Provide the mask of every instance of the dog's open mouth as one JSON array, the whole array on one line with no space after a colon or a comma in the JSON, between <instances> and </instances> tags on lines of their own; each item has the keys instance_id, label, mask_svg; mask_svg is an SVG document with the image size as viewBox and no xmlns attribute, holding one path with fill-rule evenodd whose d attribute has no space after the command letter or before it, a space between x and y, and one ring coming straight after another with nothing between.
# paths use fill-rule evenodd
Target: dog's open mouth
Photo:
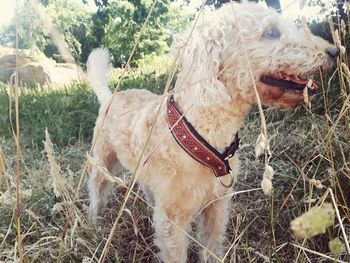
<instances>
[{"instance_id":1,"label":"dog's open mouth","mask_svg":"<svg viewBox=\"0 0 350 263\"><path fill-rule=\"evenodd\" d=\"M265 75L261 76L260 81L263 83L268 85L277 87L290 90L293 90L297 92L303 92L306 86L308 87L308 94L309 96L314 95L317 91L317 85L313 82L309 82L309 80L308 79L304 79L297 76L288 75L284 73L279 73L278 76Z\"/></svg>"}]
</instances>

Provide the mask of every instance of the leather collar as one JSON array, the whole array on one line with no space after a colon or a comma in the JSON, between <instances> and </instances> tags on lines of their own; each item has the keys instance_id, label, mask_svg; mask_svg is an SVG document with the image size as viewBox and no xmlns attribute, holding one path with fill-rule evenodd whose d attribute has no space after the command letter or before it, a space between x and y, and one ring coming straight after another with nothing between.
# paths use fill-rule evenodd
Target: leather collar
<instances>
[{"instance_id":1,"label":"leather collar","mask_svg":"<svg viewBox=\"0 0 350 263\"><path fill-rule=\"evenodd\" d=\"M231 144L227 147L223 153L221 153L208 143L195 129L192 125L180 111L176 105L173 95L170 95L167 101L167 119L169 127L173 136L179 145L193 158L204 165L212 169L216 177L224 176L230 173L231 169L228 160L229 159L234 156L240 145L240 140L236 132L235 137Z\"/></svg>"}]
</instances>

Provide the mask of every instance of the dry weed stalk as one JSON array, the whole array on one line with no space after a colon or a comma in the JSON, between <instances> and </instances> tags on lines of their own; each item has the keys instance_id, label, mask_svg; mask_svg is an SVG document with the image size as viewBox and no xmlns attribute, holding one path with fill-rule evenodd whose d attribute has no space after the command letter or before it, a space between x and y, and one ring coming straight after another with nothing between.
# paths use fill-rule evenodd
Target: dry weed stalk
<instances>
[{"instance_id":1,"label":"dry weed stalk","mask_svg":"<svg viewBox=\"0 0 350 263\"><path fill-rule=\"evenodd\" d=\"M323 258L331 260L333 262L343 263L347 263L347 262L337 259L331 257L325 254L306 248L305 247L294 244L291 243L291 245L303 251L305 251L319 256Z\"/></svg>"},{"instance_id":2,"label":"dry weed stalk","mask_svg":"<svg viewBox=\"0 0 350 263\"><path fill-rule=\"evenodd\" d=\"M52 22L45 9L38 0L30 0L30 2L34 2L34 10L39 17L41 21L43 27L45 27L49 32L49 34L53 41L56 45L60 54L62 55L64 61L68 63L74 63L75 65L75 61L69 49L67 44L66 44L64 35L62 34Z\"/></svg>"},{"instance_id":3,"label":"dry weed stalk","mask_svg":"<svg viewBox=\"0 0 350 263\"><path fill-rule=\"evenodd\" d=\"M170 71L171 73L168 78L165 87L160 104L152 124L139 158L137 164L126 193L124 197L124 200L119 210L102 253L98 263L104 262L108 253L109 247L122 214L125 209L125 206L131 194L138 177L141 171L145 158L144 153L147 145L150 138L159 115L163 105L165 101L169 91L171 83L176 73L178 66L177 60L178 62L179 57L183 55L179 49L178 55L177 53ZM138 45L139 40L143 33L144 29L148 22L148 20L154 9L156 4L157 4L157 0L154 0L153 4L150 10L140 31L138 39L137 39L126 65L125 68L129 65L132 57ZM118 82L117 86L111 99L109 104L111 104L119 88L122 79L126 71L124 70ZM191 236L184 230L178 226L173 222L167 218L171 223L175 225L179 230L183 232L198 244L203 247L198 241ZM199 17L198 14L194 23L191 31L185 44L186 46L189 40L196 25ZM220 260L216 255L209 251L204 247L208 252L212 256L216 259L220 261ZM199 12L201 12L206 1L204 1ZM98 130L96 138L100 135ZM92 150L94 146L96 141L96 140L93 143ZM104 119L103 117L101 127L103 124ZM107 110L104 117L108 114Z\"/></svg>"},{"instance_id":4,"label":"dry weed stalk","mask_svg":"<svg viewBox=\"0 0 350 263\"><path fill-rule=\"evenodd\" d=\"M20 196L20 160L21 156L20 143L20 136L19 105L19 76L18 78L19 70L19 66L18 62L19 56L18 42L19 34L19 23L17 18L18 16L19 2L16 0L16 33L15 31L16 39L16 63L15 86L15 116L16 130L14 134L14 138L16 143L16 214L17 218L16 223L17 233L16 240L19 256L19 262L23 262L25 260L24 256L25 252L22 240L21 229L21 219Z\"/></svg>"},{"instance_id":5,"label":"dry weed stalk","mask_svg":"<svg viewBox=\"0 0 350 263\"><path fill-rule=\"evenodd\" d=\"M237 21L237 27L241 43L241 46L243 50L251 79L252 80L253 88L255 95L261 121L261 132L256 143L255 152L259 154L265 154L265 170L263 174L263 180L261 181L261 185L264 193L267 195L271 195L273 187L272 184L272 178L274 174L273 167L269 166L269 162L271 155L269 144L266 121L262 106L261 100L259 95L255 81L254 75L251 67L248 55L243 36L241 31L241 27L236 15L235 8L232 0L230 2L233 12L234 17Z\"/></svg>"},{"instance_id":6,"label":"dry weed stalk","mask_svg":"<svg viewBox=\"0 0 350 263\"><path fill-rule=\"evenodd\" d=\"M56 196L62 198L63 201L55 204L53 208L53 212L59 211L63 209L68 215L71 208L75 217L80 223L84 223L82 212L76 207L75 202L73 198L74 194L74 190L71 182L67 181L68 178L64 176L60 166L56 161L52 143L48 132L46 129L45 134L45 138L44 146L50 166L50 173L52 180L52 185Z\"/></svg>"},{"instance_id":7,"label":"dry weed stalk","mask_svg":"<svg viewBox=\"0 0 350 263\"><path fill-rule=\"evenodd\" d=\"M350 258L350 252L349 237L346 232L338 209L336 200L332 189L330 188L328 189L331 196L331 199L335 208L335 212L338 220L339 225L341 229L344 240L347 253Z\"/></svg>"},{"instance_id":8,"label":"dry weed stalk","mask_svg":"<svg viewBox=\"0 0 350 263\"><path fill-rule=\"evenodd\" d=\"M1 149L0 147L0 176L2 175L6 172L6 168L4 154L2 150Z\"/></svg>"},{"instance_id":9,"label":"dry weed stalk","mask_svg":"<svg viewBox=\"0 0 350 263\"><path fill-rule=\"evenodd\" d=\"M149 132L147 138L136 167L134 174L128 187L125 195L124 200L119 210L108 238L98 262L104 262L108 253L110 244L112 240L119 221L125 208L128 199L135 184L140 171L140 165L143 159L143 155L156 121L161 107L159 107L157 114ZM109 104L110 106L114 99L119 88L121 81L126 73L126 70L130 64L132 56L133 56L136 49L150 17L158 0L154 0L154 1L140 31L137 39L134 45L127 62L124 70L118 82L117 86ZM102 120L101 128L102 127L106 116L108 114L108 110ZM93 143L91 150L93 149L97 140L95 140ZM100 130L97 131L96 139L97 139L99 135ZM164 94L161 104L163 104L165 96ZM166 94L166 91L163 93Z\"/></svg>"}]
</instances>

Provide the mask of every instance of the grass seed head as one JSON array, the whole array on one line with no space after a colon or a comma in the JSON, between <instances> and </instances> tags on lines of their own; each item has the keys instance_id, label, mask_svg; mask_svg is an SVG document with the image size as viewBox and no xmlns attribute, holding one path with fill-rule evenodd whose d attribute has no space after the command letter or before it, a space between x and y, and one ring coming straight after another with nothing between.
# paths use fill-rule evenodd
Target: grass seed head
<instances>
[{"instance_id":1,"label":"grass seed head","mask_svg":"<svg viewBox=\"0 0 350 263\"><path fill-rule=\"evenodd\" d=\"M341 19L341 30L343 37L346 35L346 25L343 19Z\"/></svg>"},{"instance_id":2,"label":"grass seed head","mask_svg":"<svg viewBox=\"0 0 350 263\"><path fill-rule=\"evenodd\" d=\"M255 149L255 155L257 158L261 156L264 153L268 146L268 142L264 134L262 133L260 133L256 142Z\"/></svg>"},{"instance_id":3,"label":"grass seed head","mask_svg":"<svg viewBox=\"0 0 350 263\"><path fill-rule=\"evenodd\" d=\"M334 238L334 239L329 241L328 245L330 252L334 255L338 255L346 250L344 245L338 237Z\"/></svg>"},{"instance_id":4,"label":"grass seed head","mask_svg":"<svg viewBox=\"0 0 350 263\"><path fill-rule=\"evenodd\" d=\"M311 185L315 186L317 189L321 189L325 187L324 186L320 180L313 179L309 179L311 180L309 181Z\"/></svg>"},{"instance_id":5,"label":"grass seed head","mask_svg":"<svg viewBox=\"0 0 350 263\"><path fill-rule=\"evenodd\" d=\"M345 63L341 63L342 69L343 67L343 72L345 73L348 78L350 78L350 72L348 67Z\"/></svg>"},{"instance_id":6,"label":"grass seed head","mask_svg":"<svg viewBox=\"0 0 350 263\"><path fill-rule=\"evenodd\" d=\"M270 195L272 191L273 187L272 184L272 180L274 173L275 173L273 168L271 166L267 165L266 164L265 170L263 174L263 179L261 183L261 186L265 195Z\"/></svg>"},{"instance_id":7,"label":"grass seed head","mask_svg":"<svg viewBox=\"0 0 350 263\"><path fill-rule=\"evenodd\" d=\"M341 41L338 30L336 29L334 32L334 41L335 45L339 48L341 54L345 54L346 50L344 46L342 46Z\"/></svg>"},{"instance_id":8,"label":"grass seed head","mask_svg":"<svg viewBox=\"0 0 350 263\"><path fill-rule=\"evenodd\" d=\"M311 100L309 99L308 92L308 88L311 88L312 87L312 83L313 83L312 79L309 79L308 82L303 91L304 102L307 107L310 108L311 108Z\"/></svg>"},{"instance_id":9,"label":"grass seed head","mask_svg":"<svg viewBox=\"0 0 350 263\"><path fill-rule=\"evenodd\" d=\"M326 229L333 224L335 217L335 211L333 207L330 203L325 203L321 206L317 206L312 208L307 212L298 217L291 222L291 229L294 233L296 237L301 238L310 238L319 234L325 233Z\"/></svg>"},{"instance_id":10,"label":"grass seed head","mask_svg":"<svg viewBox=\"0 0 350 263\"><path fill-rule=\"evenodd\" d=\"M266 165L265 170L263 176L263 177L268 179L271 180L272 180L273 177L275 172L274 173L274 169L269 165Z\"/></svg>"},{"instance_id":11,"label":"grass seed head","mask_svg":"<svg viewBox=\"0 0 350 263\"><path fill-rule=\"evenodd\" d=\"M3 153L0 148L0 176L6 172L6 168L4 159L6 159L3 157Z\"/></svg>"},{"instance_id":12,"label":"grass seed head","mask_svg":"<svg viewBox=\"0 0 350 263\"><path fill-rule=\"evenodd\" d=\"M264 177L262 181L261 182L261 186L265 195L269 196L271 194L273 186L272 188L272 181L269 179Z\"/></svg>"},{"instance_id":13,"label":"grass seed head","mask_svg":"<svg viewBox=\"0 0 350 263\"><path fill-rule=\"evenodd\" d=\"M54 152L52 143L48 132L46 129L45 134L45 138L44 145L47 156L51 169L50 174L51 172L53 188L56 197L59 197L64 196L66 185L66 183L63 176L62 175L61 168L57 163L54 156Z\"/></svg>"}]
</instances>

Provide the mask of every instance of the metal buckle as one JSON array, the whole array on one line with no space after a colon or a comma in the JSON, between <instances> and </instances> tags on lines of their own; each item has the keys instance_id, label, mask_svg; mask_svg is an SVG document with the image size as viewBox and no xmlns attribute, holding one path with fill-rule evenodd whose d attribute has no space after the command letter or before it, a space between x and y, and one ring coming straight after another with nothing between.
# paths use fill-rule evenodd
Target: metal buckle
<instances>
[{"instance_id":1,"label":"metal buckle","mask_svg":"<svg viewBox=\"0 0 350 263\"><path fill-rule=\"evenodd\" d=\"M234 175L232 171L230 169L229 173L230 177L230 182L229 184L225 184L217 177L218 182L224 187L227 188L231 188L233 186L234 182Z\"/></svg>"}]
</instances>

